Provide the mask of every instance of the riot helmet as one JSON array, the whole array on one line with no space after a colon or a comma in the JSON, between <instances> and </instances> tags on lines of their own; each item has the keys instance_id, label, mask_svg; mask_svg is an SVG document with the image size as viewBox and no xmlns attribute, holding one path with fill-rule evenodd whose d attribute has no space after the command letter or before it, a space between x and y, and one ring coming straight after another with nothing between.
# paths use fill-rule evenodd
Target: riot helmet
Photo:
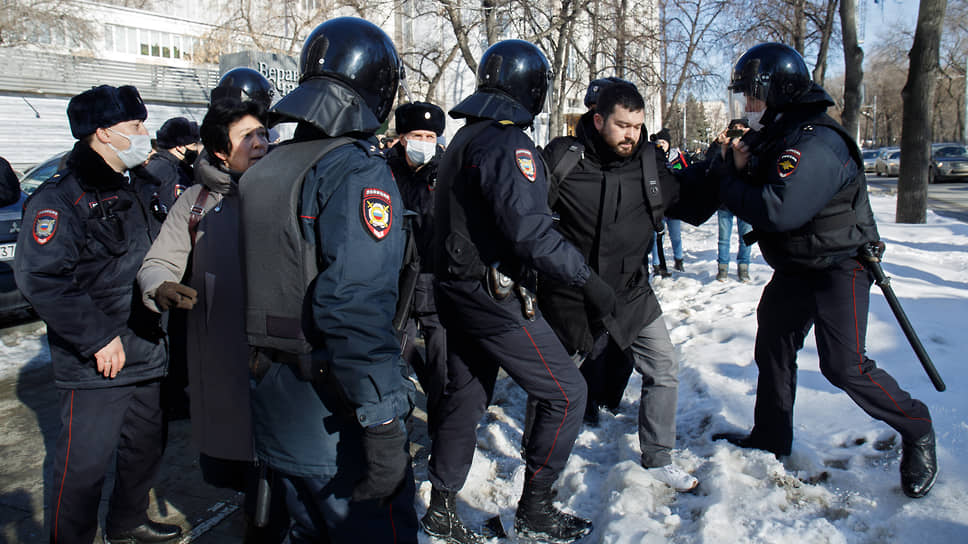
<instances>
[{"instance_id":1,"label":"riot helmet","mask_svg":"<svg viewBox=\"0 0 968 544\"><path fill-rule=\"evenodd\" d=\"M228 71L223 75L218 84L211 92L211 100L214 101L221 98L230 97L245 101L252 101L260 103L265 110L270 107L274 94L274 85L260 73L252 68L239 67Z\"/></svg>"},{"instance_id":2,"label":"riot helmet","mask_svg":"<svg viewBox=\"0 0 968 544\"><path fill-rule=\"evenodd\" d=\"M767 109L776 112L782 111L792 104L796 104L813 86L811 75L801 55L791 47L778 43L764 43L754 46L742 55L735 65L729 88L732 92L741 93L765 102Z\"/></svg>"},{"instance_id":3,"label":"riot helmet","mask_svg":"<svg viewBox=\"0 0 968 544\"><path fill-rule=\"evenodd\" d=\"M452 109L450 115L455 118L468 117L478 117L512 121L516 124L530 124L535 116L542 111L552 76L551 68L544 54L534 44L521 40L505 40L496 43L487 49L480 59L477 75L477 91Z\"/></svg>"},{"instance_id":4,"label":"riot helmet","mask_svg":"<svg viewBox=\"0 0 968 544\"><path fill-rule=\"evenodd\" d=\"M347 85L361 97L377 119L383 123L389 115L403 71L402 63L390 38L377 26L362 19L350 17L341 17L323 23L316 27L306 41L300 56L301 83L314 78L322 77L335 79Z\"/></svg>"}]
</instances>

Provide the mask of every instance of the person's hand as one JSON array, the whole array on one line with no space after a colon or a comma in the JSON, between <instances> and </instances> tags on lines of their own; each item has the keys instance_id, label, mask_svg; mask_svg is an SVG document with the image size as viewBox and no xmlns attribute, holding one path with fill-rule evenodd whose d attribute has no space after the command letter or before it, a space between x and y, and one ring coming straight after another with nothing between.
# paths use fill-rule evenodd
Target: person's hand
<instances>
[{"instance_id":1,"label":"person's hand","mask_svg":"<svg viewBox=\"0 0 968 544\"><path fill-rule=\"evenodd\" d=\"M751 152L748 145L740 139L733 139L731 146L733 150L733 159L736 170L741 171L745 169L751 156Z\"/></svg>"},{"instance_id":2,"label":"person's hand","mask_svg":"<svg viewBox=\"0 0 968 544\"><path fill-rule=\"evenodd\" d=\"M377 499L388 503L402 489L410 462L408 437L403 423L398 417L386 423L364 428L362 438L366 471L363 479L358 482L352 492L352 501L359 501Z\"/></svg>"},{"instance_id":3,"label":"person's hand","mask_svg":"<svg viewBox=\"0 0 968 544\"><path fill-rule=\"evenodd\" d=\"M107 378L115 378L125 364L125 355L122 343L120 337L117 336L95 353L98 372Z\"/></svg>"},{"instance_id":4,"label":"person's hand","mask_svg":"<svg viewBox=\"0 0 968 544\"><path fill-rule=\"evenodd\" d=\"M159 286L155 293L155 301L157 305L162 311L166 311L173 307L187 310L192 308L197 301L197 291L192 288L176 282L166 281Z\"/></svg>"}]
</instances>

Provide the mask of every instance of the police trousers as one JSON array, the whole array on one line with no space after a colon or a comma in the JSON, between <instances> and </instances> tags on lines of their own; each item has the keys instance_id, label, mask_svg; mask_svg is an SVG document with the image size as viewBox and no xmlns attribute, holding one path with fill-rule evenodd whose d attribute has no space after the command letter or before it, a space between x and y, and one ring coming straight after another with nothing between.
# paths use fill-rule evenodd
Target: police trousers
<instances>
[{"instance_id":1,"label":"police trousers","mask_svg":"<svg viewBox=\"0 0 968 544\"><path fill-rule=\"evenodd\" d=\"M432 451L429 464L429 476L433 486L450 491L459 491L464 483L471 465L477 441L476 428L492 397L499 368L503 369L536 403L535 417L527 438L525 452L526 474L535 484L548 485L554 483L565 464L581 427L587 394L584 380L555 334L542 316L532 321L521 320L513 328L487 335L470 334L462 329L460 323L447 323L448 367L448 381L444 396L440 403L439 425L432 439Z\"/></svg>"},{"instance_id":2,"label":"police trousers","mask_svg":"<svg viewBox=\"0 0 968 544\"><path fill-rule=\"evenodd\" d=\"M873 279L858 261L847 259L834 267L791 274L777 271L763 292L757 311L758 328L755 341L755 359L759 372L752 438L757 447L782 455L790 454L793 437L793 409L797 379L796 357L810 328L814 328L821 372L830 383L843 390L871 417L883 421L899 432L905 441L916 441L932 429L928 408L899 387L894 379L865 355L865 346L870 290Z\"/></svg>"},{"instance_id":3,"label":"police trousers","mask_svg":"<svg viewBox=\"0 0 968 544\"><path fill-rule=\"evenodd\" d=\"M111 388L60 390L61 429L54 456L52 493L48 511L51 542L58 544L93 542L98 526L98 511L103 484L115 452L117 456L114 486L111 494L105 531L116 532L131 529L146 522L150 487L159 467L163 452L163 430L160 403L160 381L156 380L132 385Z\"/></svg>"}]
</instances>

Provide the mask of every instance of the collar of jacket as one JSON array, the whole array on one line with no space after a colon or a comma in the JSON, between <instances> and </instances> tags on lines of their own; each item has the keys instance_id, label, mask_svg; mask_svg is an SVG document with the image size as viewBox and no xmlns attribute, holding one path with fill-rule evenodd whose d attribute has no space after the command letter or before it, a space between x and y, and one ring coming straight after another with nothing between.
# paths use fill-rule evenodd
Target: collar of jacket
<instances>
[{"instance_id":1,"label":"collar of jacket","mask_svg":"<svg viewBox=\"0 0 968 544\"><path fill-rule=\"evenodd\" d=\"M196 182L203 184L210 191L219 194L234 194L237 190L237 177L232 175L231 173L220 166L218 159L213 157L206 149L199 157L195 164L194 169Z\"/></svg>"},{"instance_id":2,"label":"collar of jacket","mask_svg":"<svg viewBox=\"0 0 968 544\"><path fill-rule=\"evenodd\" d=\"M631 155L627 157L619 156L604 140L594 123L594 110L591 110L582 115L576 129L576 137L585 147L585 154L606 168L613 168L622 166L632 161L638 161L646 144L648 144L646 130L643 126L637 146Z\"/></svg>"},{"instance_id":3,"label":"collar of jacket","mask_svg":"<svg viewBox=\"0 0 968 544\"><path fill-rule=\"evenodd\" d=\"M67 166L75 175L80 186L85 190L115 190L121 188L127 183L128 179L124 174L116 172L112 167L107 164L103 157L93 150L88 143L78 140L68 158Z\"/></svg>"}]
</instances>

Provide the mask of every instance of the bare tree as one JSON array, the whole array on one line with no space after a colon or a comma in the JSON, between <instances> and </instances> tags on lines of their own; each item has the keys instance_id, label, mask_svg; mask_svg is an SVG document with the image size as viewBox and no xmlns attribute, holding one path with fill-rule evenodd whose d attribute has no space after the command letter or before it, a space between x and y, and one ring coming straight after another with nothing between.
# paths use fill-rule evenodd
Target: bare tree
<instances>
[{"instance_id":1,"label":"bare tree","mask_svg":"<svg viewBox=\"0 0 968 544\"><path fill-rule=\"evenodd\" d=\"M863 69L864 50L858 44L856 15L857 5L857 0L840 0L840 11L845 67L844 94L843 92L844 102L841 117L841 123L849 134L854 135L858 134L859 117L862 100L861 88L864 76Z\"/></svg>"},{"instance_id":2,"label":"bare tree","mask_svg":"<svg viewBox=\"0 0 968 544\"><path fill-rule=\"evenodd\" d=\"M73 48L80 47L90 48L99 34L99 28L89 19L78 15L78 6L69 0L11 0L3 2L0 12L0 47L31 45L66 45Z\"/></svg>"},{"instance_id":3,"label":"bare tree","mask_svg":"<svg viewBox=\"0 0 968 544\"><path fill-rule=\"evenodd\" d=\"M902 91L903 103L903 124L900 167L896 211L896 222L901 223L924 223L926 219L926 205L929 168L932 121L936 79L940 71L939 58L942 24L946 7L946 0L921 0L913 45L909 54L910 62L907 81Z\"/></svg>"}]
</instances>

